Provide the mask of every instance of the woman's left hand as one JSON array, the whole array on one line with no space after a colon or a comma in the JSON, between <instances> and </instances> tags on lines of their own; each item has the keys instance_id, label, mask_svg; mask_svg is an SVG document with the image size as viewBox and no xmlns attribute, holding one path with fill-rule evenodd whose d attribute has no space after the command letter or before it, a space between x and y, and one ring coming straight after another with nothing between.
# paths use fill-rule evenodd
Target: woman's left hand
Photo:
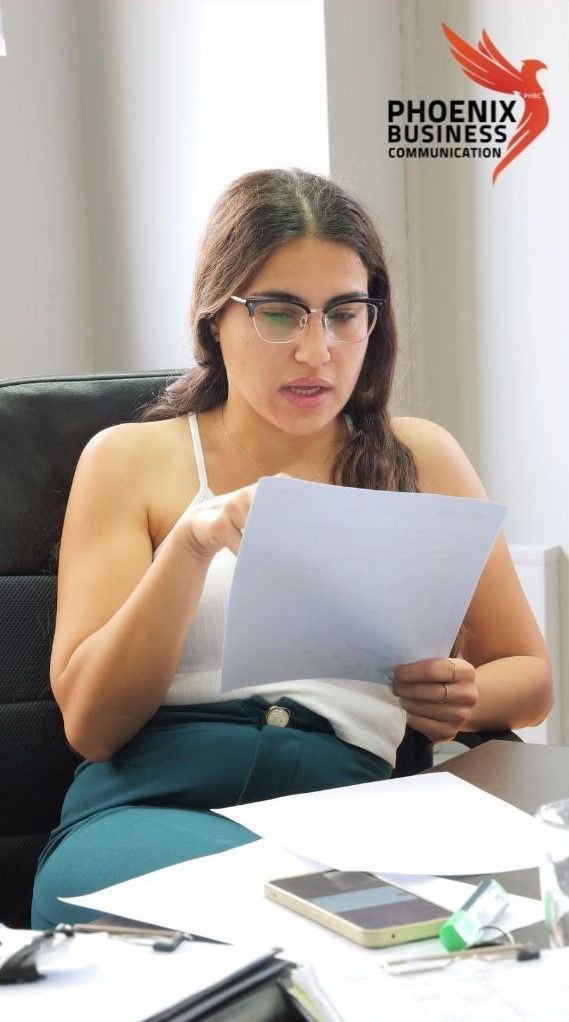
<instances>
[{"instance_id":1,"label":"woman's left hand","mask_svg":"<svg viewBox=\"0 0 569 1022\"><path fill-rule=\"evenodd\" d=\"M393 693L399 697L402 708L406 711L408 724L434 742L450 740L460 731L466 728L478 699L478 693L474 666L465 660L448 658L426 660L394 667Z\"/></svg>"}]
</instances>

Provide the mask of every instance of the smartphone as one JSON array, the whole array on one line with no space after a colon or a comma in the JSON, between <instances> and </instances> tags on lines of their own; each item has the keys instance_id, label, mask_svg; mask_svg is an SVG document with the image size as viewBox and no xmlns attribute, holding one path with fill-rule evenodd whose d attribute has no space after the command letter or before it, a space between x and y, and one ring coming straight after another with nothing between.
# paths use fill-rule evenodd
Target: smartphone
<instances>
[{"instance_id":1,"label":"smartphone","mask_svg":"<svg viewBox=\"0 0 569 1022\"><path fill-rule=\"evenodd\" d=\"M371 873L330 870L268 881L265 885L266 897L303 915L363 946L375 948L384 947L437 936L442 925L451 914L439 905L425 900L379 879Z\"/></svg>"}]
</instances>

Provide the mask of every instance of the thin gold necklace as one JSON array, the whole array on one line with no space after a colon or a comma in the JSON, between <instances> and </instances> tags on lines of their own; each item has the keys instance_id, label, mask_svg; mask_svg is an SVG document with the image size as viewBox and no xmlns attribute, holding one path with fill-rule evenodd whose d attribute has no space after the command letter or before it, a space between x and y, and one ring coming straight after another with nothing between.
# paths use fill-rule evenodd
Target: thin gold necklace
<instances>
[{"instance_id":1,"label":"thin gold necklace","mask_svg":"<svg viewBox=\"0 0 569 1022\"><path fill-rule=\"evenodd\" d=\"M223 430L228 440L260 468L262 469L264 475L272 475L273 473L268 471L266 466L248 451L242 445L236 438L231 435L226 426L224 418L223 406L220 407L221 417L221 422ZM322 471L327 457L318 470L313 473L318 481L322 479Z\"/></svg>"}]
</instances>

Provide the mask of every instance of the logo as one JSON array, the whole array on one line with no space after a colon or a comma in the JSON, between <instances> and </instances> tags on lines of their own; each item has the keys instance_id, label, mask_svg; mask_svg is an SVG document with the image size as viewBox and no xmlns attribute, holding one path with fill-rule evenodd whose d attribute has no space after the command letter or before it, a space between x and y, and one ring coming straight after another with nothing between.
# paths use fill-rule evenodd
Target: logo
<instances>
[{"instance_id":1,"label":"logo","mask_svg":"<svg viewBox=\"0 0 569 1022\"><path fill-rule=\"evenodd\" d=\"M519 71L501 54L484 29L477 50L442 23L442 28L450 44L451 53L471 80L489 89L509 95L518 95L525 101L521 117L516 123L517 129L507 142L506 153L494 169L492 180L493 185L499 174L531 144L546 128L549 118L548 106L543 92L537 79L537 72L548 67L541 61L534 59L523 60ZM515 101L508 105L502 101L504 106L512 109Z\"/></svg>"}]
</instances>

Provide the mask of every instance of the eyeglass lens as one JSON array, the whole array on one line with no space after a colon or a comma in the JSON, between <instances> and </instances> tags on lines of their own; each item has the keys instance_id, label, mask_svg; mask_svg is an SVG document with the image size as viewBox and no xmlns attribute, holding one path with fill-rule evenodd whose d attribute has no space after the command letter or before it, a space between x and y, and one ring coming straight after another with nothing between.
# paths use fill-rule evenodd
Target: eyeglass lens
<instances>
[{"instance_id":1,"label":"eyeglass lens","mask_svg":"<svg viewBox=\"0 0 569 1022\"><path fill-rule=\"evenodd\" d=\"M358 343L366 339L374 328L377 317L377 308L374 304L353 301L335 305L324 314L324 324L327 332L333 339L345 343ZM293 304L276 302L256 303L254 311L254 323L260 337L272 343L285 343L291 341L306 325L308 316L303 308Z\"/></svg>"}]
</instances>

